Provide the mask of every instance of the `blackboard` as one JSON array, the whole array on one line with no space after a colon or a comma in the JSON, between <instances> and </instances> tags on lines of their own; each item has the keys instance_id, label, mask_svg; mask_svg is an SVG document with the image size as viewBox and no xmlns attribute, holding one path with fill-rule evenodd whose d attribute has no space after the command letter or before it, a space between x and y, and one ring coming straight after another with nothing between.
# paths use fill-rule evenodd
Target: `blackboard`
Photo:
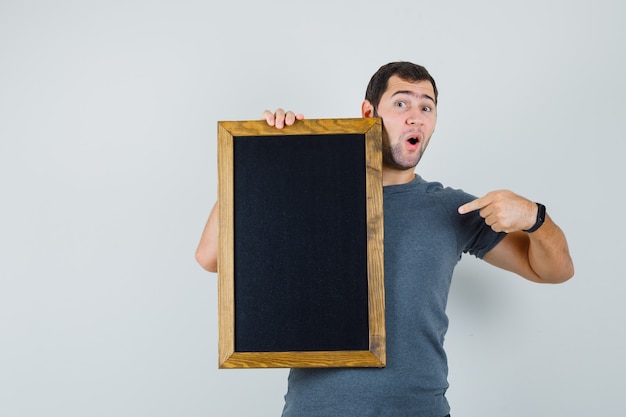
<instances>
[{"instance_id":1,"label":"blackboard","mask_svg":"<svg viewBox=\"0 0 626 417\"><path fill-rule=\"evenodd\" d=\"M223 368L262 367L294 367L385 366L382 196L381 121L373 119L322 119L298 121L292 126L276 129L261 121L218 122L219 222L219 249L218 268L220 341L219 366Z\"/></svg>"}]
</instances>

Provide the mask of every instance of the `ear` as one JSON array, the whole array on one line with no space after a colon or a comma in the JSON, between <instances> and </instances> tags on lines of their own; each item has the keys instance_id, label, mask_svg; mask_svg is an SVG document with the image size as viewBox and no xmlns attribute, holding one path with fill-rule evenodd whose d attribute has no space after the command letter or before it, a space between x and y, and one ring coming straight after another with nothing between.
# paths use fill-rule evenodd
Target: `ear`
<instances>
[{"instance_id":1,"label":"ear","mask_svg":"<svg viewBox=\"0 0 626 417\"><path fill-rule=\"evenodd\" d=\"M362 103L362 117L365 118L369 118L374 116L374 108L372 104L371 104L369 100L364 100Z\"/></svg>"}]
</instances>

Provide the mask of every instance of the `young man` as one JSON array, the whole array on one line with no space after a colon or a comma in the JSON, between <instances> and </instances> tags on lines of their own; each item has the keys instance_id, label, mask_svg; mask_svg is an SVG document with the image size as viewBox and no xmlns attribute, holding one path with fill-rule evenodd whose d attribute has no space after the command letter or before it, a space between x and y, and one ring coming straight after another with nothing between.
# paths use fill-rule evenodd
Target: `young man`
<instances>
[{"instance_id":1,"label":"young man","mask_svg":"<svg viewBox=\"0 0 626 417\"><path fill-rule=\"evenodd\" d=\"M387 364L385 368L294 369L290 372L283 417L349 417L384 416L445 417L451 411L445 396L447 388L447 360L442 344L449 323L445 311L453 270L463 253L468 253L532 281L542 283L561 283L574 275L574 269L564 234L546 213L543 206L506 190L493 191L480 198L423 179L413 172L430 140L436 126L438 93L435 82L425 68L408 62L393 62L381 67L370 80L362 106L362 117L380 117L383 121L383 178L385 245L385 273ZM208 271L217 271L217 211L214 206L202 235L196 254L197 261ZM279 109L275 112L265 111L262 117L278 129L302 119L303 115Z\"/></svg>"}]
</instances>

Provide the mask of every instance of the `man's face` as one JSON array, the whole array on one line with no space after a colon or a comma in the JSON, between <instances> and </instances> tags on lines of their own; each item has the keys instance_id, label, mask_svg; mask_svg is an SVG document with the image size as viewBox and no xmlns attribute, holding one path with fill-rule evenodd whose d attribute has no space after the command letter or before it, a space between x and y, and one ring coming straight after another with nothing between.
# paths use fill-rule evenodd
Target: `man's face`
<instances>
[{"instance_id":1,"label":"man's face","mask_svg":"<svg viewBox=\"0 0 626 417\"><path fill-rule=\"evenodd\" d=\"M409 82L393 75L388 82L388 86L379 103L376 115L382 118L384 127L383 150L383 165L388 168L401 171L412 170L420 160L430 140L435 128L437 115L433 85L428 81Z\"/></svg>"}]
</instances>

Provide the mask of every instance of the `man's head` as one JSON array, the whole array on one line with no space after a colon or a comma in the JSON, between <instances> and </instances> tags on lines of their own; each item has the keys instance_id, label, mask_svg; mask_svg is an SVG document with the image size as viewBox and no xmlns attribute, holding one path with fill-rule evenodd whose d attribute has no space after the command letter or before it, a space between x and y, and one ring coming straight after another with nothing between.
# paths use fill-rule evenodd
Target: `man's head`
<instances>
[{"instance_id":1,"label":"man's head","mask_svg":"<svg viewBox=\"0 0 626 417\"><path fill-rule=\"evenodd\" d=\"M383 122L383 183L387 185L406 182L413 178L415 168L422 156L434 131L437 117L437 89L434 81L425 68L408 62L395 62L381 67L372 78L368 86L365 99L362 104L362 117L380 117Z\"/></svg>"},{"instance_id":2,"label":"man's head","mask_svg":"<svg viewBox=\"0 0 626 417\"><path fill-rule=\"evenodd\" d=\"M429 81L432 85L435 96L435 104L437 104L438 96L438 92L435 81L425 67L410 62L402 61L388 63L380 67L376 73L371 78L366 90L365 99L369 101L374 108L374 116L377 116L377 111L380 100L383 94L387 90L389 79L394 75L406 81L412 82L421 81Z\"/></svg>"}]
</instances>

